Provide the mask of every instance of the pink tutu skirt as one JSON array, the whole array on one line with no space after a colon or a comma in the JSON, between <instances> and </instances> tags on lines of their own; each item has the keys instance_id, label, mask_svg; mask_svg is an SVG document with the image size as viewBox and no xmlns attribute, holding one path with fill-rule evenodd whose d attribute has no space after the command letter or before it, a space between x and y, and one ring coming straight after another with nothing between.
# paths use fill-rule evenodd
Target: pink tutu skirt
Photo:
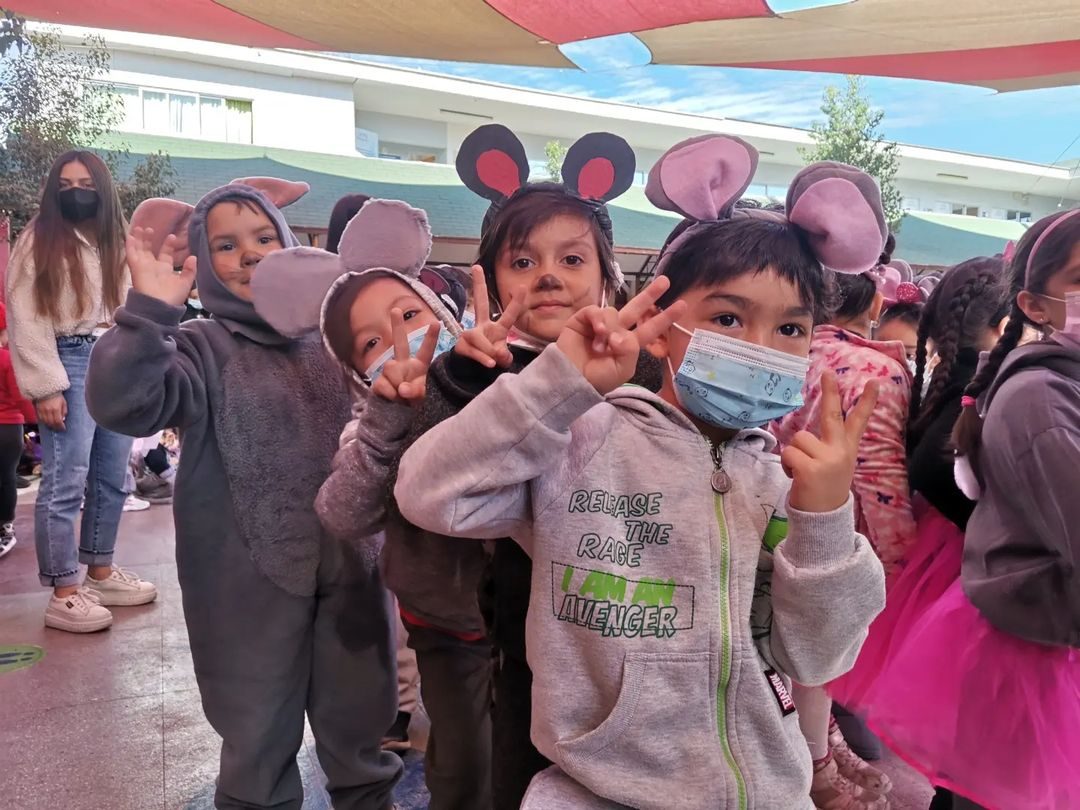
<instances>
[{"instance_id":1,"label":"pink tutu skirt","mask_svg":"<svg viewBox=\"0 0 1080 810\"><path fill-rule=\"evenodd\" d=\"M884 670L909 631L929 608L935 604L960 575L963 546L963 532L953 523L923 501L918 511L917 539L902 568L889 579L885 609L870 626L868 637L852 670L829 684L828 690L833 699L853 713L864 714L868 711L868 697L880 673Z\"/></svg>"},{"instance_id":2,"label":"pink tutu skirt","mask_svg":"<svg viewBox=\"0 0 1080 810\"><path fill-rule=\"evenodd\" d=\"M890 747L936 784L993 810L1075 810L1080 807L1080 649L1035 644L996 630L966 598L959 578L905 635L868 696L868 724Z\"/></svg>"}]
</instances>

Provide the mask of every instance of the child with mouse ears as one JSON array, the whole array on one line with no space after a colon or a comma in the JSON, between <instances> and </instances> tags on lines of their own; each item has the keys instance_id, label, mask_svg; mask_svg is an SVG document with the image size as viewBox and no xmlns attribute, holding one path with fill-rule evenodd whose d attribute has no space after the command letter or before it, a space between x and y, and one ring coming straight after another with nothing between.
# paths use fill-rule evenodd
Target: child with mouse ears
<instances>
[{"instance_id":1,"label":"child with mouse ears","mask_svg":"<svg viewBox=\"0 0 1080 810\"><path fill-rule=\"evenodd\" d=\"M465 331L454 350L436 359L427 374L426 396L394 461L394 476L401 453L429 429L454 415L502 376L523 372L557 338L568 320L584 307L609 304L624 281L615 258L613 228L607 205L628 189L634 180L635 153L623 139L605 132L585 135L571 146L562 165L562 183L528 182L529 165L522 142L504 126L486 125L468 135L457 156L457 170L465 186L491 203L483 219L477 262L472 269L476 327ZM533 776L551 764L530 740L532 674L526 658L525 639L532 566L528 554L514 543L496 543L489 561L481 543L450 540L440 534L423 531L433 556L451 547L469 564L455 584L467 591L475 628L486 632L494 648L491 778L494 810L517 810ZM654 391L660 388L660 368L654 357L642 351L633 381ZM422 531L401 515L398 501L392 507L400 521ZM482 587L483 619L475 596L478 585Z\"/></svg>"},{"instance_id":2,"label":"child with mouse ears","mask_svg":"<svg viewBox=\"0 0 1080 810\"><path fill-rule=\"evenodd\" d=\"M329 472L341 431L349 417L349 396L341 366L324 351L317 337L296 339L276 330L253 306L253 284L268 256L298 243L280 209L305 194L309 186L271 178L249 178L212 190L193 207L173 200L147 200L136 210L125 250L134 285L112 328L94 346L87 379L87 403L96 421L118 432L143 437L168 427L180 428L183 460L175 480L174 503L178 573L195 673L205 714L223 741L214 801L217 808L301 808L304 794L296 758L309 719L333 806L387 810L403 765L395 755L380 751L380 742L396 711L393 643L386 596L375 567L375 554L364 545L337 543L322 529L313 502ZM180 323L196 276L202 302L211 318Z\"/></svg>"},{"instance_id":3,"label":"child with mouse ears","mask_svg":"<svg viewBox=\"0 0 1080 810\"><path fill-rule=\"evenodd\" d=\"M650 171L648 198L692 221L661 255L657 279L620 311L595 305L578 310L542 354L518 375L503 375L458 414L421 436L402 458L395 492L405 517L430 530L461 537L511 537L533 557L527 641L533 676L532 740L555 765L534 778L522 808L641 808L810 808L812 765L790 694L790 681L824 684L850 667L884 599L884 571L868 541L854 530L851 488L859 441L876 401L876 384L844 418L834 376L825 376L823 435L800 434L779 457L764 425L800 404L814 317L826 290L823 267L854 274L875 266L887 234L877 186L862 172L839 164L814 164L796 178L783 213L732 208L752 180L758 153L740 139L710 134L676 145ZM658 394L630 384L643 348L662 361L663 385Z\"/></svg>"}]
</instances>

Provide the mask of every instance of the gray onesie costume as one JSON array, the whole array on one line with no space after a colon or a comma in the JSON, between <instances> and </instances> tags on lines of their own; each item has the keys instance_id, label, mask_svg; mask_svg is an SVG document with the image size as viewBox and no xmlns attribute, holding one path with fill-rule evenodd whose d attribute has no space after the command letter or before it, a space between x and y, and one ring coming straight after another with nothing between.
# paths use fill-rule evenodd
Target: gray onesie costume
<instances>
[{"instance_id":1,"label":"gray onesie costume","mask_svg":"<svg viewBox=\"0 0 1080 810\"><path fill-rule=\"evenodd\" d=\"M88 409L99 424L128 435L146 436L171 425L181 430L183 457L175 488L177 563L195 671L206 716L223 740L215 803L218 808L302 808L303 794L296 759L308 713L334 808L389 808L402 765L396 756L380 751L380 739L396 715L396 688L392 626L375 565L376 549L334 542L323 533L313 507L349 415L349 400L342 373L316 339L288 340L277 333L217 279L211 265L205 224L208 211L223 199L253 201L272 218L285 246L298 244L279 210L255 188L235 184L212 191L194 208L188 241L198 260L197 281L203 303L214 318L180 324L183 309L133 291L116 315L116 326L100 339L91 357L87 383Z\"/></svg>"}]
</instances>

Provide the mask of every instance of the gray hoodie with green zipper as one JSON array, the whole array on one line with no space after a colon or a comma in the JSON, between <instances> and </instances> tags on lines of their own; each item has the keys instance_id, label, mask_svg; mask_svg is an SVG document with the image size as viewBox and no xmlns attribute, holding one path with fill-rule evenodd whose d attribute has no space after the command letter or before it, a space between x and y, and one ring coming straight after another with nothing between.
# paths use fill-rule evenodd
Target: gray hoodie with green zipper
<instances>
[{"instance_id":1,"label":"gray hoodie with green zipper","mask_svg":"<svg viewBox=\"0 0 1080 810\"><path fill-rule=\"evenodd\" d=\"M528 656L534 675L532 738L540 751L557 765L533 781L524 808L602 808L615 803L641 808L810 808L811 761L788 692L791 678L808 685L823 684L851 668L871 622L884 605L884 571L866 540L855 532L851 502L832 513L810 514L786 508L789 485L767 432L746 430L726 445L723 462L734 483L727 495L716 495L709 484L714 467L709 443L682 413L645 389L625 385L603 398L554 345L518 375L505 375L461 412L421 437L402 458L396 490L405 518L433 532L480 538L513 537L534 559L527 632Z\"/></svg>"}]
</instances>

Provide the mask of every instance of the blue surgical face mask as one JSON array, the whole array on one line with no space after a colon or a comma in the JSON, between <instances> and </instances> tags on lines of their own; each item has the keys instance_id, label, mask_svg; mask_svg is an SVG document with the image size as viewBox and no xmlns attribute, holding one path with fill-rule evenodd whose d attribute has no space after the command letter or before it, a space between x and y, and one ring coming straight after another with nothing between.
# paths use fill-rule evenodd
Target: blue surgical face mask
<instances>
[{"instance_id":1,"label":"blue surgical face mask","mask_svg":"<svg viewBox=\"0 0 1080 810\"><path fill-rule=\"evenodd\" d=\"M786 415L803 404L802 390L809 365L808 359L701 329L691 332L675 323L675 328L692 337L679 369L675 372L668 357L668 367L672 375L676 397L685 410L701 421L717 427L738 430L760 427Z\"/></svg>"},{"instance_id":2,"label":"blue surgical face mask","mask_svg":"<svg viewBox=\"0 0 1080 810\"><path fill-rule=\"evenodd\" d=\"M394 358L395 351L392 345L370 365L364 375L371 384L381 375L385 363ZM441 325L438 339L433 357L437 357L455 346L457 338L451 334L445 325ZM410 357L415 356L418 352L423 343L429 327L423 326L408 334L409 351Z\"/></svg>"}]
</instances>

